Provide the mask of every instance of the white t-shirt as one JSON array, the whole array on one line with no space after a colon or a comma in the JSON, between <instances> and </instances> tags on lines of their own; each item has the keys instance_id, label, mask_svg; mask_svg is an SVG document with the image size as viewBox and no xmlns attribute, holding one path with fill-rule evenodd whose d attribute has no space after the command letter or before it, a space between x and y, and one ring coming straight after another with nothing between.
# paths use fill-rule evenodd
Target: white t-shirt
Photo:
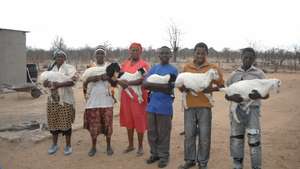
<instances>
[{"instance_id":1,"label":"white t-shirt","mask_svg":"<svg viewBox=\"0 0 300 169\"><path fill-rule=\"evenodd\" d=\"M96 82L91 82L89 83L94 83L94 85L92 85L92 87L90 95L86 103L86 109L93 108L102 108L113 107L114 100L113 99L111 95L110 89L110 85L108 81L102 81L100 80ZM104 66L108 66L108 64L104 64ZM99 66L98 64L97 66Z\"/></svg>"}]
</instances>

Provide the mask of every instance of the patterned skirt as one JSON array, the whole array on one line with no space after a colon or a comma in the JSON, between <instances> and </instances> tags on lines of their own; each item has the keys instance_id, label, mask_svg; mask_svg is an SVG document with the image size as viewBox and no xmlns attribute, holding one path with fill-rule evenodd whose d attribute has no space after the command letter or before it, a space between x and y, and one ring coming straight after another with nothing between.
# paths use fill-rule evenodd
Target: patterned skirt
<instances>
[{"instance_id":1,"label":"patterned skirt","mask_svg":"<svg viewBox=\"0 0 300 169\"><path fill-rule=\"evenodd\" d=\"M84 125L83 125L85 129L89 130L89 131L91 135L92 139L96 139L99 134L103 134L109 137L112 135L113 129L112 122L113 124L113 108L111 107L107 108L96 108L86 109L84 113Z\"/></svg>"},{"instance_id":2,"label":"patterned skirt","mask_svg":"<svg viewBox=\"0 0 300 169\"><path fill-rule=\"evenodd\" d=\"M72 123L74 122L75 118L75 109L72 104L65 103L62 105L58 102L48 98L47 107L47 116L48 126L50 131L66 131L71 129L72 127Z\"/></svg>"}]
</instances>

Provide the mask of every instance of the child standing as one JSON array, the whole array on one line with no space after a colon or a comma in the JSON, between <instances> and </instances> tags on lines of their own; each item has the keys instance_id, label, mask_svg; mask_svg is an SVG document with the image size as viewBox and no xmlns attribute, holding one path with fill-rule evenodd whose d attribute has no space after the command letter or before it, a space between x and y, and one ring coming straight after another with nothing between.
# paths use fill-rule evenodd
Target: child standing
<instances>
[{"instance_id":1,"label":"child standing","mask_svg":"<svg viewBox=\"0 0 300 169\"><path fill-rule=\"evenodd\" d=\"M145 88L151 91L150 100L147 107L148 116L148 144L149 142L151 157L146 161L148 165L152 163L159 160L158 167L162 168L167 166L169 159L170 139L172 123L173 108L172 106L174 97L173 96L173 91L174 85L166 84L162 84L148 83L146 78L143 84ZM149 72L147 76L154 74L162 75L171 74L177 76L178 73L176 68L168 63L172 55L170 48L164 46L159 49L159 53L160 63L152 67Z\"/></svg>"}]
</instances>

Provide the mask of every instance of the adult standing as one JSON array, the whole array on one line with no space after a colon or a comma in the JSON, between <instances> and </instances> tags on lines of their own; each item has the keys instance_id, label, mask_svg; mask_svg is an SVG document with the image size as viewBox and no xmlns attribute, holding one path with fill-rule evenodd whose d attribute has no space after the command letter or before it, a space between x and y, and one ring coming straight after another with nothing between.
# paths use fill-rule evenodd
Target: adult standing
<instances>
[{"instance_id":1,"label":"adult standing","mask_svg":"<svg viewBox=\"0 0 300 169\"><path fill-rule=\"evenodd\" d=\"M250 151L252 169L261 169L262 166L261 161L261 138L260 115L260 110L261 104L260 99L266 99L270 96L262 97L259 93L255 92L249 95L250 99L257 100L249 106L249 112L243 110L243 98L238 94L231 96L225 96L226 100L233 101L239 104L236 110L238 115L241 122L239 123L235 121L231 112L230 115L230 123L231 127L230 142L230 148L231 156L233 160L233 169L243 169L244 153L244 149L245 135L247 134ZM244 48L241 53L242 65L238 69L232 72L226 83L227 86L242 80L262 79L266 78L264 72L260 69L254 66L253 65L256 59L256 54L253 48Z\"/></svg>"},{"instance_id":2,"label":"adult standing","mask_svg":"<svg viewBox=\"0 0 300 169\"><path fill-rule=\"evenodd\" d=\"M198 92L196 96L192 95L184 86L179 90L188 92L186 100L187 100L187 106L188 108L184 110L184 129L185 133L184 148L184 156L185 164L179 166L179 169L187 169L193 166L198 163L200 169L207 169L207 164L209 159L211 138L211 128L212 114L211 109L213 105L211 104L209 100L204 93L208 93L212 94L212 92L217 91L219 87L224 87L224 82L222 74L220 70L216 65L209 63L207 59L208 55L208 46L202 42L195 45L194 50L194 54L193 62L189 63L184 66L184 72L200 73L204 73L211 69L216 69L219 74L219 80L214 80L210 86L202 92ZM198 134L198 149L196 149L196 140Z\"/></svg>"},{"instance_id":3,"label":"adult standing","mask_svg":"<svg viewBox=\"0 0 300 169\"><path fill-rule=\"evenodd\" d=\"M121 92L120 115L120 125L127 128L128 140L129 143L127 148L123 151L126 153L133 151L135 149L133 141L134 135L134 130L136 130L138 138L138 145L137 156L140 156L144 154L143 147L143 139L144 133L147 128L146 105L147 107L147 91L142 88L142 94L143 102L139 103L138 97L135 93L129 86L136 85L141 85L143 81L143 78L137 80L131 81L122 80L118 82L122 87L124 89L128 88L134 98L132 100L129 95L123 90ZM129 48L129 53L130 57L124 61L120 68L122 72L134 73L141 68L145 69L147 71L149 67L148 63L141 58L142 48L141 44L137 43L132 43Z\"/></svg>"},{"instance_id":4,"label":"adult standing","mask_svg":"<svg viewBox=\"0 0 300 169\"><path fill-rule=\"evenodd\" d=\"M113 150L111 146L111 138L113 130L113 108L114 102L113 97L110 91L111 87L110 83L108 82L109 78L106 74L101 75L89 77L83 84L83 88L86 89L89 83L92 83L90 91L90 94L86 98L86 106L84 116L84 128L90 132L92 142L92 146L88 154L90 156L94 156L97 150L96 149L97 137L99 134L103 134L106 136L106 140L107 148L106 146L107 155L113 155ZM106 52L105 48L100 47L95 50L94 54L96 61L96 66L105 69L110 63L105 62Z\"/></svg>"},{"instance_id":5,"label":"adult standing","mask_svg":"<svg viewBox=\"0 0 300 169\"><path fill-rule=\"evenodd\" d=\"M52 71L59 72L71 78L69 81L58 83L60 82L50 82L46 80L43 85L51 89L51 94L48 98L47 105L47 117L48 127L52 135L52 139L53 143L48 150L48 155L56 153L59 148L57 142L59 133L62 133L66 138L66 145L64 149L64 154L69 156L72 152L71 144L72 124L75 119L75 101L72 88L75 84L76 78L76 70L74 66L65 63L67 56L65 52L60 50L54 52L54 57L55 61L53 65L49 67L48 71Z\"/></svg>"},{"instance_id":6,"label":"adult standing","mask_svg":"<svg viewBox=\"0 0 300 169\"><path fill-rule=\"evenodd\" d=\"M148 117L148 144L149 142L151 157L146 161L148 165L159 160L158 167L161 168L166 167L169 161L170 152L170 139L172 124L173 108L174 90L174 83L165 84L149 83L146 78L143 84L145 87L151 91L150 100L147 107ZM147 77L155 74L163 76L164 75L170 75L174 81L178 73L177 68L169 64L169 60L172 56L171 50L166 46L164 46L159 49L159 53L160 63L152 67L148 73Z\"/></svg>"}]
</instances>

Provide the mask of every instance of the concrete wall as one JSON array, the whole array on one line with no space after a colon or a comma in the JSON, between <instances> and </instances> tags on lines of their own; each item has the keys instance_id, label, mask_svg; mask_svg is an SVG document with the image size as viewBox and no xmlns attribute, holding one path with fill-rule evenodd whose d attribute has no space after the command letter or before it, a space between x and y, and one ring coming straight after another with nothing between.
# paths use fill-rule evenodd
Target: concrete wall
<instances>
[{"instance_id":1,"label":"concrete wall","mask_svg":"<svg viewBox=\"0 0 300 169\"><path fill-rule=\"evenodd\" d=\"M0 29L0 84L6 83L7 84L16 85L25 84L26 80L26 37L25 32L19 31Z\"/></svg>"}]
</instances>

